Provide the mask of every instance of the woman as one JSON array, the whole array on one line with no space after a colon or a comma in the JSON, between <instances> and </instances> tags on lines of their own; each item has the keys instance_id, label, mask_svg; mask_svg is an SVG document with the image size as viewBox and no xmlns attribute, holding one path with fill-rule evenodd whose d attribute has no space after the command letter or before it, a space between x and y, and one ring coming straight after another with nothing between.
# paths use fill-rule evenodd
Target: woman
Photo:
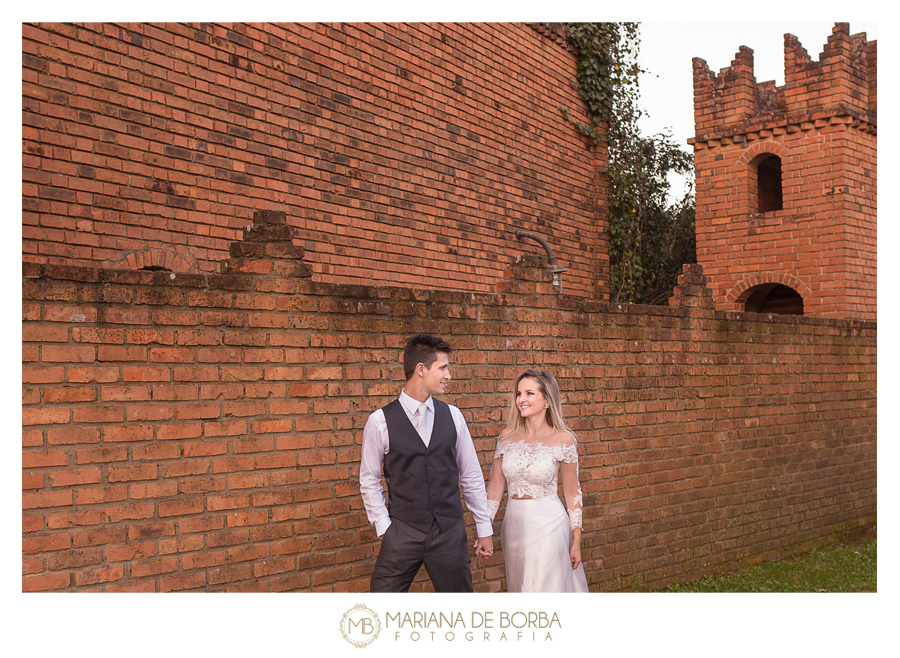
<instances>
[{"instance_id":1,"label":"woman","mask_svg":"<svg viewBox=\"0 0 900 658\"><path fill-rule=\"evenodd\" d=\"M508 591L513 592L587 592L588 588L581 558L582 510L582 495L579 484L575 435L563 420L558 383L548 371L527 369L518 376L507 426L499 435L486 494L493 521L506 488L509 494L501 532L501 539L506 568ZM561 474L568 516L558 496L557 473Z\"/></svg>"}]
</instances>

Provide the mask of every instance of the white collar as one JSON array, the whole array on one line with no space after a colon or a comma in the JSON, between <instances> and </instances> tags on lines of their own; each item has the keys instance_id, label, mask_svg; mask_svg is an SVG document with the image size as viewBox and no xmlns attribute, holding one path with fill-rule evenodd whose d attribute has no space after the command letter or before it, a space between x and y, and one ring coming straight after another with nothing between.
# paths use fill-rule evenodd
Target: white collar
<instances>
[{"instance_id":1,"label":"white collar","mask_svg":"<svg viewBox=\"0 0 900 658\"><path fill-rule=\"evenodd\" d=\"M420 403L419 401L406 394L405 389L400 392L399 400L401 404L410 415L417 413ZM424 403L433 414L434 412L434 402L432 396L429 395L428 399Z\"/></svg>"}]
</instances>

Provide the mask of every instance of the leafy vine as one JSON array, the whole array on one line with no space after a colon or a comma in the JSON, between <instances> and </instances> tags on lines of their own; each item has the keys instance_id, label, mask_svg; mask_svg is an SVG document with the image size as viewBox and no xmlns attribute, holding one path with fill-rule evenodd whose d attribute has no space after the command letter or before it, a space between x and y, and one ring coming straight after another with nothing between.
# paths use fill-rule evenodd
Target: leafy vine
<instances>
[{"instance_id":1,"label":"leafy vine","mask_svg":"<svg viewBox=\"0 0 900 658\"><path fill-rule=\"evenodd\" d=\"M586 124L575 119L562 107L559 111L595 144L607 144L609 163L605 172L608 177L610 283L610 300L615 301L652 304L665 303L675 284L683 263L696 262L693 197L690 188L679 202L670 206L668 174L693 175L693 160L691 155L681 150L668 133L644 139L639 130L640 107L639 76L646 72L637 64L640 42L638 23L570 23L566 25L566 38L576 51L577 71L573 84L587 105L592 123Z\"/></svg>"}]
</instances>

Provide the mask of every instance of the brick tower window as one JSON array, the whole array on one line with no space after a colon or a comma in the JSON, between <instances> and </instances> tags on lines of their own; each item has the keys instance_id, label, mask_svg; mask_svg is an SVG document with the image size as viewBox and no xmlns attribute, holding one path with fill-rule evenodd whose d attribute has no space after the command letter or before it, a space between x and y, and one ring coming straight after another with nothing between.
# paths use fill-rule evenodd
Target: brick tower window
<instances>
[{"instance_id":1,"label":"brick tower window","mask_svg":"<svg viewBox=\"0 0 900 658\"><path fill-rule=\"evenodd\" d=\"M788 286L781 284L769 283L757 286L746 292L750 294L746 297L745 312L797 315L803 315L803 299L796 291Z\"/></svg>"},{"instance_id":2,"label":"brick tower window","mask_svg":"<svg viewBox=\"0 0 900 658\"><path fill-rule=\"evenodd\" d=\"M757 212L762 213L779 210L783 208L782 193L782 166L781 159L777 156L767 154L762 156L756 164L757 192Z\"/></svg>"}]
</instances>

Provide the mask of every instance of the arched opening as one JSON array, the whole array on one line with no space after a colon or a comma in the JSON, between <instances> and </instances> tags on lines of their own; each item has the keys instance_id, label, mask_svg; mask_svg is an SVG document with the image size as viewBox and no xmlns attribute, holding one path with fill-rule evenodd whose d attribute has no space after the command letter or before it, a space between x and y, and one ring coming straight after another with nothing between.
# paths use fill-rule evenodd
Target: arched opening
<instances>
[{"instance_id":1,"label":"arched opening","mask_svg":"<svg viewBox=\"0 0 900 658\"><path fill-rule=\"evenodd\" d=\"M782 176L782 159L774 155L764 154L756 164L757 190L757 213L763 213L783 209Z\"/></svg>"},{"instance_id":2,"label":"arched opening","mask_svg":"<svg viewBox=\"0 0 900 658\"><path fill-rule=\"evenodd\" d=\"M795 290L786 285L774 283L769 283L760 285L748 290L744 310L746 312L797 315L803 315L803 299Z\"/></svg>"}]
</instances>

